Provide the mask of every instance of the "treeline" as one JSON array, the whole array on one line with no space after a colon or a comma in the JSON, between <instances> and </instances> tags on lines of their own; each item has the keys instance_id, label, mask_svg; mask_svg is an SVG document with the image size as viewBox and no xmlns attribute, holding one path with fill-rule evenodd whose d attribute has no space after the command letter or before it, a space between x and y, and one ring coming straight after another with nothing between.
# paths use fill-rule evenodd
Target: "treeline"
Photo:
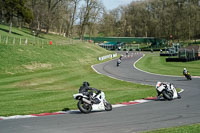
<instances>
[{"instance_id":1,"label":"treeline","mask_svg":"<svg viewBox=\"0 0 200 133\"><path fill-rule=\"evenodd\" d=\"M80 36L82 38L86 32L92 34L95 32L96 26L103 13L104 7L100 0L0 0L0 17L1 23L3 22L11 25L13 24L19 27L23 26L27 26L33 30L38 34L41 32L47 32L52 31L57 33L62 34L68 37L76 35ZM23 12L28 15L25 16L21 15L21 16L17 15L21 12ZM21 11L16 8L23 8ZM27 19L29 21L23 21ZM24 9L27 9L27 11L23 10Z\"/></svg>"},{"instance_id":2,"label":"treeline","mask_svg":"<svg viewBox=\"0 0 200 133\"><path fill-rule=\"evenodd\" d=\"M122 6L117 8L110 11L105 11L103 3L102 5L101 0L0 0L0 19L5 21L10 24L11 22L19 26L27 26L33 29L38 33L42 31L48 32L51 31L61 34L63 34L69 37L74 36L78 36L81 38L86 35L89 36L115 36L138 37L156 37L170 39L196 39L200 38L200 0L142 0L134 2L126 6ZM14 5L18 5L14 8L10 8Z\"/></svg>"},{"instance_id":3,"label":"treeline","mask_svg":"<svg viewBox=\"0 0 200 133\"><path fill-rule=\"evenodd\" d=\"M142 0L144 1L133 2L129 5L125 7L121 7L111 11L108 13L104 14L102 23L101 24L102 28L101 32L107 36L111 36L144 37L156 37L170 39L195 39L200 38L200 0Z\"/></svg>"}]
</instances>

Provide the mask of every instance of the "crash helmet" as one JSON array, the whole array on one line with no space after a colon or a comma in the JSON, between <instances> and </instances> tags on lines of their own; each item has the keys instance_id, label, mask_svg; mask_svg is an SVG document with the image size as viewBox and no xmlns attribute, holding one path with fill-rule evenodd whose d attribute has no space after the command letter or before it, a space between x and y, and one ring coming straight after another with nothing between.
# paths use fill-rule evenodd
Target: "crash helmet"
<instances>
[{"instance_id":1,"label":"crash helmet","mask_svg":"<svg viewBox=\"0 0 200 133\"><path fill-rule=\"evenodd\" d=\"M159 80L156 85L156 88L159 88L161 86L161 82Z\"/></svg>"},{"instance_id":2,"label":"crash helmet","mask_svg":"<svg viewBox=\"0 0 200 133\"><path fill-rule=\"evenodd\" d=\"M85 82L87 81L83 82L83 86L90 86L89 82Z\"/></svg>"},{"instance_id":3,"label":"crash helmet","mask_svg":"<svg viewBox=\"0 0 200 133\"><path fill-rule=\"evenodd\" d=\"M185 71L188 69L184 68L184 72Z\"/></svg>"}]
</instances>

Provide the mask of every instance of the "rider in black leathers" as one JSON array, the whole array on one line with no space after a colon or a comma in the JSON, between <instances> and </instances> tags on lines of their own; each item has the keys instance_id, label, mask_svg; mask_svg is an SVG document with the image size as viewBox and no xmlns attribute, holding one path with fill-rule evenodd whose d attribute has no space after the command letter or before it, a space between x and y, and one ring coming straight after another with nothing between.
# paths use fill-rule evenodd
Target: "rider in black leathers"
<instances>
[{"instance_id":1,"label":"rider in black leathers","mask_svg":"<svg viewBox=\"0 0 200 133\"><path fill-rule=\"evenodd\" d=\"M88 82L83 82L83 83L79 90L79 93L81 93L89 97L91 101L92 94L93 96L93 92L94 90L97 94L96 95L100 93L101 93L101 91L95 88L88 87L90 86Z\"/></svg>"}]
</instances>

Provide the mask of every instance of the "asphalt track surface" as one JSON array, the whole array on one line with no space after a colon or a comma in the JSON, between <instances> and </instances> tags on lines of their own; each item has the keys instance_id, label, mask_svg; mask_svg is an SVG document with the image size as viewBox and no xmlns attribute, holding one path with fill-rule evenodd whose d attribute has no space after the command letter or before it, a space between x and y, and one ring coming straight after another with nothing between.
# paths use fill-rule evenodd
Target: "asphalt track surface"
<instances>
[{"instance_id":1,"label":"asphalt track surface","mask_svg":"<svg viewBox=\"0 0 200 133\"><path fill-rule=\"evenodd\" d=\"M178 99L171 101L154 101L146 103L116 108L109 112L104 111L102 112L96 112L88 114L81 114L80 112L76 111L69 114L50 116L46 116L34 118L20 119L8 120L4 120L0 121L0 133L132 133L136 132L149 130L183 125L196 123L200 123L200 78L195 78L191 81L186 80L184 77L174 77L166 76L154 75L139 71L133 67L134 62L140 58L143 54L135 54L134 52L134 56L129 58L124 58L120 66L116 68L116 60L111 61L96 65L94 67L98 72L118 79L136 83L155 85L157 81L161 81L173 83L176 87L184 89L184 93L181 93L182 99Z\"/></svg>"}]
</instances>

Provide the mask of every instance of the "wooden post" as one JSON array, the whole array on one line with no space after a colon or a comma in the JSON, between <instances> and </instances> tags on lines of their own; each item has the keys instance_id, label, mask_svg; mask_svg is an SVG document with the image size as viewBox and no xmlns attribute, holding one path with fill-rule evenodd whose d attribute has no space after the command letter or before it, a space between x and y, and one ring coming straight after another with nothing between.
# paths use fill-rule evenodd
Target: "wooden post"
<instances>
[{"instance_id":1,"label":"wooden post","mask_svg":"<svg viewBox=\"0 0 200 133\"><path fill-rule=\"evenodd\" d=\"M15 45L15 36L13 40L13 45Z\"/></svg>"},{"instance_id":2,"label":"wooden post","mask_svg":"<svg viewBox=\"0 0 200 133\"><path fill-rule=\"evenodd\" d=\"M20 40L19 44L21 45L21 37Z\"/></svg>"},{"instance_id":3,"label":"wooden post","mask_svg":"<svg viewBox=\"0 0 200 133\"><path fill-rule=\"evenodd\" d=\"M8 42L8 35L6 39L6 45Z\"/></svg>"},{"instance_id":4,"label":"wooden post","mask_svg":"<svg viewBox=\"0 0 200 133\"><path fill-rule=\"evenodd\" d=\"M26 45L28 45L28 41L26 37L25 44Z\"/></svg>"},{"instance_id":5,"label":"wooden post","mask_svg":"<svg viewBox=\"0 0 200 133\"><path fill-rule=\"evenodd\" d=\"M43 40L41 40L41 48L43 48Z\"/></svg>"}]
</instances>

